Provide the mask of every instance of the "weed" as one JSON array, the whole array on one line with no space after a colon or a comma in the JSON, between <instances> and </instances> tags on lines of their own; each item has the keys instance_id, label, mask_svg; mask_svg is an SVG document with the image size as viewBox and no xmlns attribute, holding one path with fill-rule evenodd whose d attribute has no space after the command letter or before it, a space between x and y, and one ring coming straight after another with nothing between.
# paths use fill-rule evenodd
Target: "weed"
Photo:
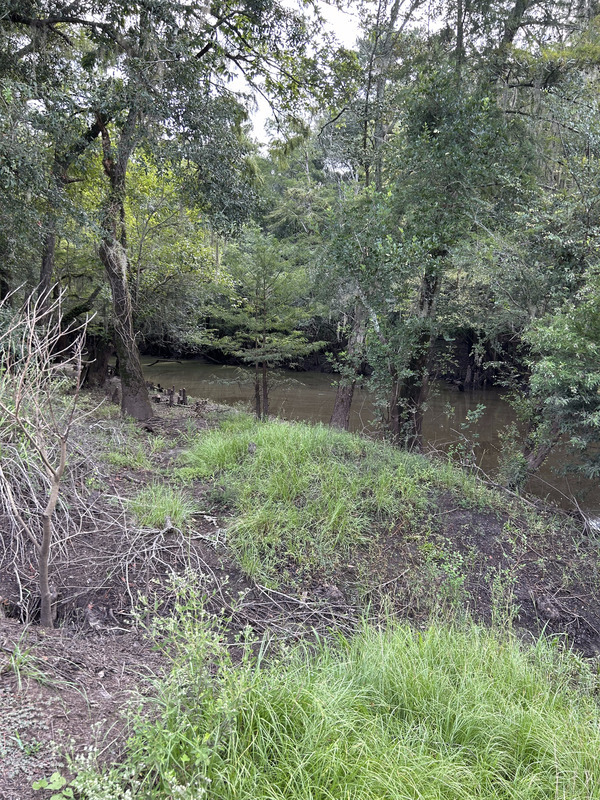
<instances>
[{"instance_id":1,"label":"weed","mask_svg":"<svg viewBox=\"0 0 600 800\"><path fill-rule=\"evenodd\" d=\"M48 778L44 778L33 783L31 787L35 790L45 790L53 792L49 800L69 800L74 797L73 789L67 786L67 781L59 772L55 772Z\"/></svg>"},{"instance_id":2,"label":"weed","mask_svg":"<svg viewBox=\"0 0 600 800\"><path fill-rule=\"evenodd\" d=\"M119 451L112 450L106 453L105 459L112 465L124 468L149 470L151 466L149 459L145 452L141 443L134 444L132 443L123 450Z\"/></svg>"},{"instance_id":3,"label":"weed","mask_svg":"<svg viewBox=\"0 0 600 800\"><path fill-rule=\"evenodd\" d=\"M148 445L151 456L162 452L167 448L169 443L165 437L160 435L154 435L149 437L148 441Z\"/></svg>"},{"instance_id":4,"label":"weed","mask_svg":"<svg viewBox=\"0 0 600 800\"><path fill-rule=\"evenodd\" d=\"M189 522L191 517L197 510L195 504L190 501L181 489L155 484L140 491L129 503L129 507L140 523L142 525L155 528L161 528L169 524L179 528L185 527Z\"/></svg>"},{"instance_id":5,"label":"weed","mask_svg":"<svg viewBox=\"0 0 600 800\"><path fill-rule=\"evenodd\" d=\"M428 797L432 800L493 800L497 798L589 800L600 792L600 709L587 692L597 681L585 664L542 642L527 650L513 639L466 624L463 628L434 625L422 633L400 624L365 629L353 639L337 638L335 646L324 642L310 650L299 646L263 665L263 656L241 640L241 659L234 664L217 619L206 613L198 597L188 592L177 606L177 616L158 632L174 650L171 674L156 683L152 707L134 717L124 763L103 773L82 764L73 784L89 800L122 800L130 789L136 797L232 800L334 798Z\"/></svg>"},{"instance_id":6,"label":"weed","mask_svg":"<svg viewBox=\"0 0 600 800\"><path fill-rule=\"evenodd\" d=\"M514 572L506 568L499 568L494 572L491 584L491 602L492 626L500 630L511 629L514 622L518 615L519 608L515 601L514 589L516 581L516 576Z\"/></svg>"},{"instance_id":7,"label":"weed","mask_svg":"<svg viewBox=\"0 0 600 800\"><path fill-rule=\"evenodd\" d=\"M341 559L347 559L353 549L373 541L382 527L389 526L399 514L409 516L419 510L424 513L428 503L427 491L434 474L429 461L382 444L319 426L273 422L257 424L247 417L241 415L223 421L220 430L206 433L182 458L183 466L178 475L185 478L213 478L237 514L228 529L228 541L239 561L249 573L263 580L275 580L278 570L287 563L311 571L332 570Z\"/></svg>"},{"instance_id":8,"label":"weed","mask_svg":"<svg viewBox=\"0 0 600 800\"><path fill-rule=\"evenodd\" d=\"M465 566L463 555L459 552L450 553L441 551L439 567L446 578L443 585L445 594L444 601L457 611L464 609L466 597L465 583L467 575L467 570Z\"/></svg>"}]
</instances>

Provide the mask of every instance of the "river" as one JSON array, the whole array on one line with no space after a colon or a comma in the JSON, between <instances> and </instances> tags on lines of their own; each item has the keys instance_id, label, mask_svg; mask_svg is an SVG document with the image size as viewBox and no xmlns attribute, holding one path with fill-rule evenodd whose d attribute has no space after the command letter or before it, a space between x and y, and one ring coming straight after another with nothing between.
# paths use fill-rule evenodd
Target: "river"
<instances>
[{"instance_id":1,"label":"river","mask_svg":"<svg viewBox=\"0 0 600 800\"><path fill-rule=\"evenodd\" d=\"M514 419L514 412L498 390L492 389L468 392L453 391L447 384L439 383L433 387L424 421L424 438L428 447L444 450L462 441L464 436L475 442L476 462L485 472L493 476L497 466L500 447L499 432ZM213 365L197 360L159 362L153 357L143 357L144 375L148 381L166 387L185 388L190 396L227 404L243 404L250 409L253 396L253 375L250 370L227 365ZM286 419L328 423L335 398L334 375L317 372L279 371L281 378L275 381L270 393L270 412ZM558 474L563 456L556 452L543 466L536 477L532 478L527 488L534 495L551 500L566 508L572 507L572 498L576 499L581 508L594 524L600 525L600 492L598 481L587 480L575 474L565 475ZM351 430L368 433L375 431L376 410L368 392L360 388L355 394L351 418ZM485 409L480 418L466 429L467 413L484 404Z\"/></svg>"}]
</instances>

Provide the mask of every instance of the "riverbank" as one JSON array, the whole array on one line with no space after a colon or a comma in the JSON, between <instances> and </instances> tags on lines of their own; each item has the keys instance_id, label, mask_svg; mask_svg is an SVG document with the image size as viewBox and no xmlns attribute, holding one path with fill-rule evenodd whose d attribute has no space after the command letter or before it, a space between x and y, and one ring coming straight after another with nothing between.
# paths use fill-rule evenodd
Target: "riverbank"
<instances>
[{"instance_id":1,"label":"riverbank","mask_svg":"<svg viewBox=\"0 0 600 800\"><path fill-rule=\"evenodd\" d=\"M500 434L515 421L515 414L501 390L492 388L461 392L454 386L441 381L432 385L424 418L423 434L426 447L432 451L452 452L475 463L488 475L494 476L498 469L501 446ZM144 375L149 382L167 387L185 388L194 396L207 398L214 402L252 408L254 374L247 368L206 363L200 360L158 361L153 357L143 357ZM328 424L332 413L335 396L334 376L317 372L301 372L279 369L271 382L270 400L272 413L288 420ZM577 504L590 520L600 522L600 494L598 482L586 479L575 471L565 472L565 466L571 460L557 449L530 480L526 490L543 500L548 500L567 510L575 508ZM349 428L354 432L377 435L379 417L371 395L364 388L356 387Z\"/></svg>"},{"instance_id":2,"label":"riverbank","mask_svg":"<svg viewBox=\"0 0 600 800\"><path fill-rule=\"evenodd\" d=\"M250 418L208 401L187 407L157 406L157 416L143 425L121 420L117 408L85 398L91 416L75 429L60 513L67 535L55 544L51 569L59 590L57 630L45 632L36 627L34 554L4 534L0 592L6 619L0 621L2 648L0 689L10 726L4 743L0 797L12 800L32 797L31 782L65 768L64 757L54 751L83 753L92 733L108 761L120 759L127 731L119 713L132 690L155 691L143 678L168 669L168 653L157 652L145 630L181 611L181 581L193 581L207 613L227 620L224 634L232 643L242 635L283 645L328 638L332 630L351 638L362 626L365 615L375 622L392 618L409 622L415 630L425 630L433 620L475 621L498 631L514 630L520 639L533 642L543 633L560 647L574 647L583 657L597 659L600 652L600 563L598 542L585 535L576 521L495 490L443 460L407 454L381 443L315 426L277 422L256 425Z\"/></svg>"}]
</instances>

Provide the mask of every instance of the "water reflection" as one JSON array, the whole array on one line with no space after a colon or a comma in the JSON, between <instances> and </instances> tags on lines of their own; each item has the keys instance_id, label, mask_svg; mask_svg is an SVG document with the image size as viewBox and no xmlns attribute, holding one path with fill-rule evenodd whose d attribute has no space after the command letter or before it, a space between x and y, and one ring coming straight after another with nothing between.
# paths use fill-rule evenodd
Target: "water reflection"
<instances>
[{"instance_id":1,"label":"water reflection","mask_svg":"<svg viewBox=\"0 0 600 800\"><path fill-rule=\"evenodd\" d=\"M429 446L445 450L465 437L476 442L476 458L479 466L491 475L497 467L500 447L499 432L514 419L514 412L503 398L500 391L493 389L461 393L453 390L445 384L437 384L432 392L424 421L424 437ZM185 387L191 396L228 404L242 403L251 408L253 393L253 375L251 370L231 366L213 365L201 361L161 362L152 357L144 357L143 362L145 379L166 387L174 385L176 389ZM315 372L282 371L270 392L270 411L287 419L327 423L332 413L335 395L334 376ZM533 493L569 508L570 498L574 497L586 513L600 521L600 493L597 482L586 480L576 475L562 476L555 474L562 466L562 455L558 453L552 456L527 488ZM359 388L355 395L351 419L351 430L368 433L376 430L379 414L368 392ZM465 428L468 412L476 410L479 405L485 405L485 411L477 421Z\"/></svg>"}]
</instances>

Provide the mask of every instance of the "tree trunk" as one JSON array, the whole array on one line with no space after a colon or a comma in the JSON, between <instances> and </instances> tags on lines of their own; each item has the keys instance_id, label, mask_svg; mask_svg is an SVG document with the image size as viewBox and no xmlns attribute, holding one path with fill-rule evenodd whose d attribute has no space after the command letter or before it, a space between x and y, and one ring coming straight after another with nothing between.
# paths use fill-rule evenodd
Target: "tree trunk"
<instances>
[{"instance_id":1,"label":"tree trunk","mask_svg":"<svg viewBox=\"0 0 600 800\"><path fill-rule=\"evenodd\" d=\"M533 426L530 428L525 441L523 452L526 462L528 475L535 473L540 468L560 439L560 426L557 418L551 424L547 436L544 437L542 441L536 441L535 430Z\"/></svg>"},{"instance_id":2,"label":"tree trunk","mask_svg":"<svg viewBox=\"0 0 600 800\"><path fill-rule=\"evenodd\" d=\"M53 216L48 215L47 222L47 230L44 237L38 294L41 304L42 310L46 308L50 299L55 263L56 235L55 230L56 222Z\"/></svg>"},{"instance_id":3,"label":"tree trunk","mask_svg":"<svg viewBox=\"0 0 600 800\"><path fill-rule=\"evenodd\" d=\"M262 418L264 421L268 421L269 410L268 387L268 378L267 363L263 360L262 367Z\"/></svg>"},{"instance_id":4,"label":"tree trunk","mask_svg":"<svg viewBox=\"0 0 600 800\"><path fill-rule=\"evenodd\" d=\"M255 405L255 415L257 420L260 420L262 416L261 411L261 404L260 381L259 363L258 360L255 363L255 378L254 383Z\"/></svg>"},{"instance_id":5,"label":"tree trunk","mask_svg":"<svg viewBox=\"0 0 600 800\"><path fill-rule=\"evenodd\" d=\"M407 367L411 374L402 380L395 389L395 402L396 412L393 416L396 430L393 431L396 438L403 441L406 449L420 452L423 446L422 429L424 413L424 405L427 399L429 383L428 368L430 349L430 337L421 337L429 341L422 341Z\"/></svg>"},{"instance_id":6,"label":"tree trunk","mask_svg":"<svg viewBox=\"0 0 600 800\"><path fill-rule=\"evenodd\" d=\"M111 352L108 341L104 335L100 334L92 334L88 333L86 337L87 355L88 361L83 382L84 386L95 387L103 386L108 377L109 357Z\"/></svg>"},{"instance_id":7,"label":"tree trunk","mask_svg":"<svg viewBox=\"0 0 600 800\"><path fill-rule=\"evenodd\" d=\"M334 407L330 421L330 426L334 428L345 430L349 430L349 420L356 380L349 383L340 381L337 388Z\"/></svg>"},{"instance_id":8,"label":"tree trunk","mask_svg":"<svg viewBox=\"0 0 600 800\"><path fill-rule=\"evenodd\" d=\"M330 421L330 426L344 430L349 430L349 420L356 382L356 377L361 360L366 331L366 311L362 303L357 300L355 306L355 312L351 331L349 336L347 350L347 360L355 374L352 378L340 377L338 382L334 407Z\"/></svg>"},{"instance_id":9,"label":"tree trunk","mask_svg":"<svg viewBox=\"0 0 600 800\"><path fill-rule=\"evenodd\" d=\"M133 329L133 314L127 279L127 256L121 245L115 238L106 236L100 246L100 258L105 268L111 288L113 301L113 318L114 332L122 389L121 407L123 414L128 414L138 420L148 419L153 413L142 369Z\"/></svg>"},{"instance_id":10,"label":"tree trunk","mask_svg":"<svg viewBox=\"0 0 600 800\"><path fill-rule=\"evenodd\" d=\"M51 489L47 504L42 515L43 529L42 541L39 552L39 579L41 600L40 607L40 622L43 627L53 628L54 624L53 604L56 596L49 583L49 561L53 534L52 517L57 506L60 482L65 469L67 453L66 438L62 437L60 443L60 458L58 468L50 472L51 478Z\"/></svg>"},{"instance_id":11,"label":"tree trunk","mask_svg":"<svg viewBox=\"0 0 600 800\"><path fill-rule=\"evenodd\" d=\"M134 148L138 113L135 108L131 108L122 129L115 156L106 122L99 113L98 120L102 137L104 171L110 182L110 189L104 210L103 231L99 254L106 271L112 293L114 333L122 387L121 409L124 414L128 414L139 420L149 419L153 413L142 369L133 327L133 314L128 279L129 264L125 247L126 235L124 228L124 208L127 170L129 159Z\"/></svg>"},{"instance_id":12,"label":"tree trunk","mask_svg":"<svg viewBox=\"0 0 600 800\"><path fill-rule=\"evenodd\" d=\"M400 439L404 439L407 449L422 450L422 429L425 403L428 395L429 380L428 365L433 342L431 324L441 283L441 270L435 269L425 273L422 280L419 297L417 314L421 321L421 327L415 347L406 367L407 374L394 389L394 400L397 413L391 412L396 421L397 430L394 434Z\"/></svg>"}]
</instances>

